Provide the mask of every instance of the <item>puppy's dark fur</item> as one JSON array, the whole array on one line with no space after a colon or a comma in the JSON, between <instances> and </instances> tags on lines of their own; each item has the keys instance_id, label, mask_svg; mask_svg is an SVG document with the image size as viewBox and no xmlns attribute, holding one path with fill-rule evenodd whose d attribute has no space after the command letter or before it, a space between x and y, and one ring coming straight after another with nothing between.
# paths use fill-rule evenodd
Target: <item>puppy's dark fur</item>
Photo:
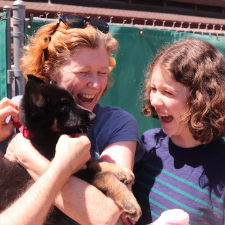
<instances>
[{"instance_id":1,"label":"puppy's dark fur","mask_svg":"<svg viewBox=\"0 0 225 225\"><path fill-rule=\"evenodd\" d=\"M68 91L53 84L46 84L35 78L30 76L31 80L29 80L25 88L25 91L20 108L20 122L29 130L30 134L29 138L36 149L48 159L53 159L56 145L60 134L85 133L94 122L95 116L92 112L83 108L75 103L73 98ZM89 164L88 169L79 172L75 175L92 184L108 196L114 199L118 206L124 210L130 218L137 219L142 215L140 208L131 192L129 191L124 183L128 183L133 182L134 177L131 171L121 166L113 164L93 162ZM10 205L20 196L24 193L29 186L33 183L32 179L23 167L16 163L9 162L1 156L0 163L0 191L1 195L0 206L0 212ZM62 213L55 207L44 224L61 224Z\"/></svg>"}]
</instances>

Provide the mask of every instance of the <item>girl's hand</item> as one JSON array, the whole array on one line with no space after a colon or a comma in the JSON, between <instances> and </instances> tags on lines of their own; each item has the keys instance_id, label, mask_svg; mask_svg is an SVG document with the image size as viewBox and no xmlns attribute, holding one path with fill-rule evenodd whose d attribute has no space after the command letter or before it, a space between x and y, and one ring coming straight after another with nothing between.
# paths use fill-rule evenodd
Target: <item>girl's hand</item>
<instances>
[{"instance_id":1,"label":"girl's hand","mask_svg":"<svg viewBox=\"0 0 225 225\"><path fill-rule=\"evenodd\" d=\"M12 116L13 120L16 122L20 121L19 120L19 108L18 104L14 103L14 102L7 98L3 98L0 102L0 141L6 140L5 139L9 136L10 136L14 128L13 122L10 119L9 123L6 123L6 118L10 116Z\"/></svg>"}]
</instances>

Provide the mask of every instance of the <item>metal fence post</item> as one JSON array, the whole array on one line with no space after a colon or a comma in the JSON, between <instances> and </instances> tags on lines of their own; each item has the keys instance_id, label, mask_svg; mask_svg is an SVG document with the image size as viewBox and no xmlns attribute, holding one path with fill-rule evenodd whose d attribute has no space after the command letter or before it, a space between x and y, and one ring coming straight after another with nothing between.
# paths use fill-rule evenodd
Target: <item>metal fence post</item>
<instances>
[{"instance_id":1,"label":"metal fence post","mask_svg":"<svg viewBox=\"0 0 225 225\"><path fill-rule=\"evenodd\" d=\"M7 21L6 24L6 59L7 65L6 63L7 71L10 70L11 70L11 28L10 24L11 16L11 8L9 6L5 6L4 5L3 10L6 14ZM12 98L12 82L9 82L7 78L7 96L8 98Z\"/></svg>"},{"instance_id":2,"label":"metal fence post","mask_svg":"<svg viewBox=\"0 0 225 225\"><path fill-rule=\"evenodd\" d=\"M14 66L15 86L15 95L19 95L23 94L25 84L22 72L19 68L19 64L20 58L22 54L22 49L24 45L24 30L25 16L25 12L26 8L25 4L22 0L18 0L13 3L12 7L13 11L13 33L14 53Z\"/></svg>"}]
</instances>

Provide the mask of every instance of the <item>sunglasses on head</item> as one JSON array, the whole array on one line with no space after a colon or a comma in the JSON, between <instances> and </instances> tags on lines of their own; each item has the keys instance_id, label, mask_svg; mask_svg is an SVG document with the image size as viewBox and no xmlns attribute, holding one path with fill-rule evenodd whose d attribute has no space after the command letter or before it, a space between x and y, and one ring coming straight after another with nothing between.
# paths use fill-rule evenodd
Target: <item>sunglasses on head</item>
<instances>
[{"instance_id":1,"label":"sunglasses on head","mask_svg":"<svg viewBox=\"0 0 225 225\"><path fill-rule=\"evenodd\" d=\"M109 31L109 25L104 21L100 19L90 18L86 18L80 15L79 15L68 13L69 14L60 15L59 17L58 26L61 20L65 25L67 25L71 28L85 28L88 24L89 23L94 27L98 29L99 30L104 33L108 33Z\"/></svg>"}]
</instances>

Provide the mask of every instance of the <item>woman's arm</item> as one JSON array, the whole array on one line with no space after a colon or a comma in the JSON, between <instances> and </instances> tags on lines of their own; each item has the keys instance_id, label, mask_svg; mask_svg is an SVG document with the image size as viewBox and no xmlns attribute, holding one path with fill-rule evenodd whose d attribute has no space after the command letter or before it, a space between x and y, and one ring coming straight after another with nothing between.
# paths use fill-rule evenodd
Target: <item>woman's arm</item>
<instances>
[{"instance_id":1,"label":"woman's arm","mask_svg":"<svg viewBox=\"0 0 225 225\"><path fill-rule=\"evenodd\" d=\"M88 184L82 180L75 177L71 177L70 179L61 191L61 195L55 202L58 207L73 219L82 224L116 224L122 212L117 206L114 201L107 197L98 190L93 186ZM105 149L100 157L100 161L104 161L112 163L117 163L123 165L132 170L133 166L134 156L136 148L136 141L123 141L112 144ZM80 201L78 202L76 198L77 195L80 195ZM63 209L58 206L64 205L66 207ZM79 181L79 187L77 184ZM88 220L84 219L88 218ZM131 184L130 187L131 190ZM79 210L76 209L79 208Z\"/></svg>"},{"instance_id":2,"label":"woman's arm","mask_svg":"<svg viewBox=\"0 0 225 225\"><path fill-rule=\"evenodd\" d=\"M127 167L128 168L132 170L133 170L134 160L135 153L136 149L137 142L135 141L121 141L123 142L118 142L111 145L106 148L101 155L100 160L101 161L105 161L111 163L117 163ZM135 222L129 220L125 213L122 213L118 219L118 222L123 225L130 225L135 224ZM128 186L129 190L132 190L132 184L129 184Z\"/></svg>"},{"instance_id":3,"label":"woman's arm","mask_svg":"<svg viewBox=\"0 0 225 225\"><path fill-rule=\"evenodd\" d=\"M126 167L131 170L133 170L134 160L135 153L136 149L137 141L119 141L121 142L117 142L110 145L103 151L100 157L100 161L104 162L115 163L122 165ZM128 187L131 191L131 185L133 184L129 184Z\"/></svg>"},{"instance_id":4,"label":"woman's arm","mask_svg":"<svg viewBox=\"0 0 225 225\"><path fill-rule=\"evenodd\" d=\"M112 144L105 148L100 157L100 161L103 161L111 163L117 163L126 167L132 170L133 170L134 158L135 153L136 149L137 141L121 141Z\"/></svg>"},{"instance_id":5,"label":"woman's arm","mask_svg":"<svg viewBox=\"0 0 225 225\"><path fill-rule=\"evenodd\" d=\"M14 225L16 224L31 225L29 224L39 225L43 224L53 203L56 196L60 190L69 178L71 174L77 171L87 162L90 157L90 143L87 137L83 136L76 138L70 138L66 135L62 135L59 140L56 147L56 154L52 162L47 170L28 190L25 194L21 197L11 206L0 214L0 224ZM64 153L65 149L70 153L65 156Z\"/></svg>"},{"instance_id":6,"label":"woman's arm","mask_svg":"<svg viewBox=\"0 0 225 225\"><path fill-rule=\"evenodd\" d=\"M76 221L81 224L99 224L97 225L106 224L115 224L119 217L122 212L117 206L114 201L107 197L101 192L93 186L78 178L74 177L70 177L70 178L60 192L54 203L59 209ZM38 153L31 144L29 140L25 139L20 133L12 140L8 147L6 156L9 160L13 161L17 161L23 165L35 180L36 180L46 171L50 164L48 160ZM111 159L116 160L114 156L110 156ZM107 147L107 151L111 150Z\"/></svg>"}]
</instances>

